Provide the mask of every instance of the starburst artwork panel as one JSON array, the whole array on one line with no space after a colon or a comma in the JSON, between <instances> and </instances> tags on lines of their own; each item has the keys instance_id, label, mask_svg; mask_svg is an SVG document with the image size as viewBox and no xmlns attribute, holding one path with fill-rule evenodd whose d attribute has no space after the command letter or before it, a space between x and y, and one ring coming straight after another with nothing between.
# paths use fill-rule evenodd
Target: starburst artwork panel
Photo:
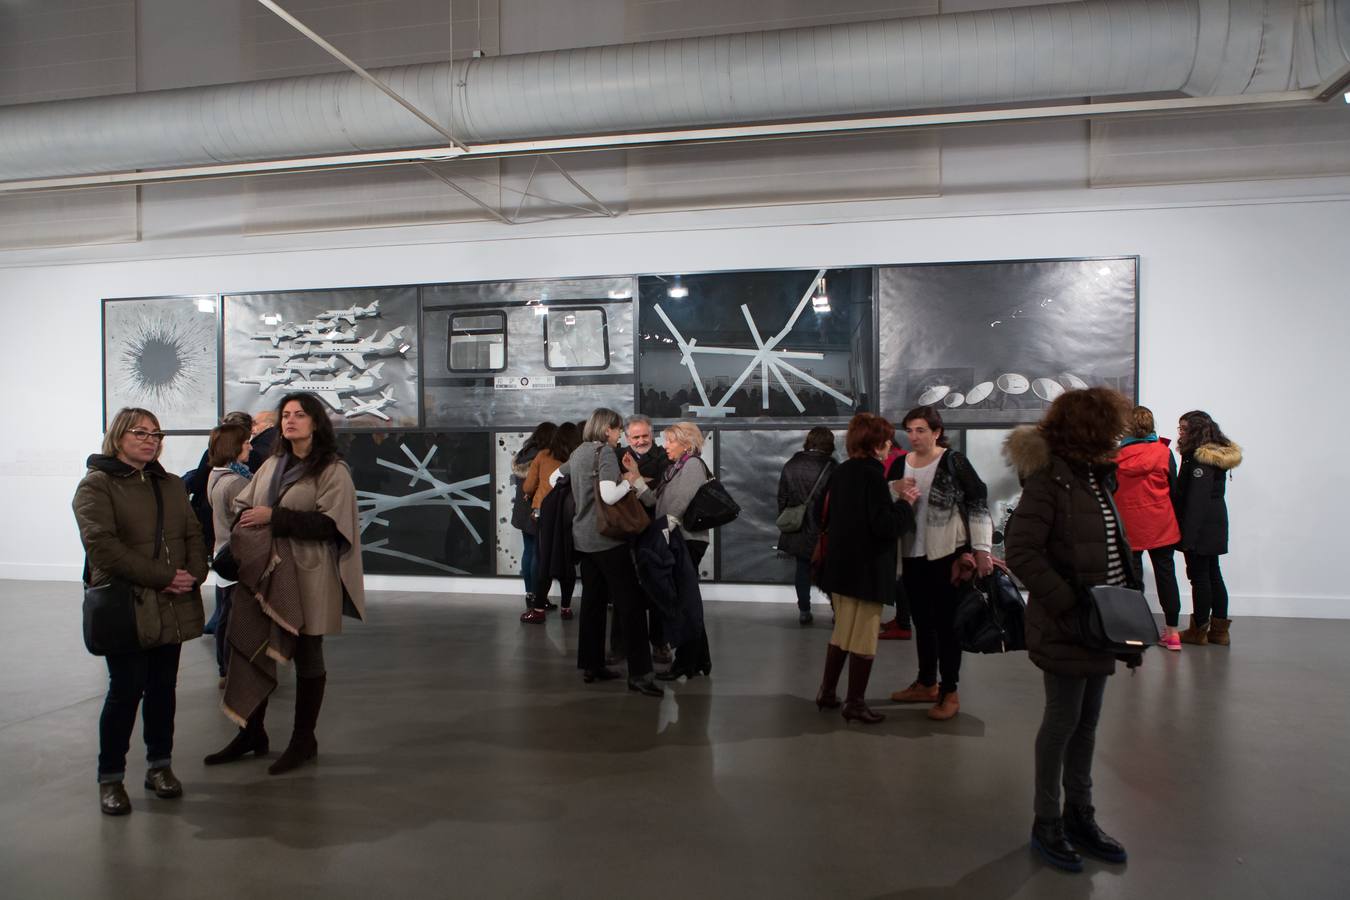
<instances>
[{"instance_id":1,"label":"starburst artwork panel","mask_svg":"<svg viewBox=\"0 0 1350 900\"><path fill-rule=\"evenodd\" d=\"M146 408L156 414L165 431L209 430L218 421L218 297L193 297L105 300L103 306L104 366L104 422L105 428L119 409L127 406Z\"/></svg>"}]
</instances>

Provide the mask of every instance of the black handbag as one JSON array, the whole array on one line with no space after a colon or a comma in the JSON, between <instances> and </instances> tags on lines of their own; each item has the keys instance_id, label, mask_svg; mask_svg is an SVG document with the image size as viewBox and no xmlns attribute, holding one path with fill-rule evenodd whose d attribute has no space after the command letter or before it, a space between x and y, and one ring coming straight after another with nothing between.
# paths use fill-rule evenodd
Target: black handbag
<instances>
[{"instance_id":1,"label":"black handbag","mask_svg":"<svg viewBox=\"0 0 1350 900\"><path fill-rule=\"evenodd\" d=\"M82 612L84 641L89 654L100 656L136 651L147 645L142 635L142 619L147 622L145 629L149 642L158 638L158 617L157 594L115 576L106 584L90 585L91 570L87 557L83 575L84 593ZM151 478L156 501L155 549L152 558L157 559L164 541L163 534L164 507L159 482ZM156 624L153 636L148 635L151 613Z\"/></svg>"},{"instance_id":2,"label":"black handbag","mask_svg":"<svg viewBox=\"0 0 1350 900\"><path fill-rule=\"evenodd\" d=\"M740 507L718 479L712 476L709 470L709 476L690 500L681 519L681 527L688 532L700 532L725 525L736 519L741 511Z\"/></svg>"},{"instance_id":3,"label":"black handbag","mask_svg":"<svg viewBox=\"0 0 1350 900\"><path fill-rule=\"evenodd\" d=\"M211 568L222 578L228 581L238 581L239 577L238 561L234 557L228 541L215 555L211 562Z\"/></svg>"},{"instance_id":4,"label":"black handbag","mask_svg":"<svg viewBox=\"0 0 1350 900\"><path fill-rule=\"evenodd\" d=\"M1142 592L1131 588L1107 585L1099 585L1087 589L1081 601L1084 644L1090 648L1116 653L1138 653L1158 642L1159 635L1153 615Z\"/></svg>"},{"instance_id":5,"label":"black handbag","mask_svg":"<svg viewBox=\"0 0 1350 900\"><path fill-rule=\"evenodd\" d=\"M1001 653L1026 649L1024 621L1025 601L1017 587L1006 573L996 567L988 578L972 580L965 585L958 598L955 616L955 626L964 651L981 653Z\"/></svg>"}]
</instances>

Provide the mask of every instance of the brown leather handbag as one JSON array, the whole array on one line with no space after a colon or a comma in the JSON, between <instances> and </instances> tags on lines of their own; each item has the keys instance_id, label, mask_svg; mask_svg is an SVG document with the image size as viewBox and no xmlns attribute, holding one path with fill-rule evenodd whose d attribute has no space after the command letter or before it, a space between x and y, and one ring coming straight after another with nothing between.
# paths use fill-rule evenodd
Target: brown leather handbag
<instances>
[{"instance_id":1,"label":"brown leather handbag","mask_svg":"<svg viewBox=\"0 0 1350 900\"><path fill-rule=\"evenodd\" d=\"M614 504L605 503L600 492L599 462L601 453L610 452L606 444L600 443L596 452L593 473L594 504L596 509L597 527L600 534L615 539L626 540L644 532L650 523L650 518L636 494L631 491Z\"/></svg>"}]
</instances>

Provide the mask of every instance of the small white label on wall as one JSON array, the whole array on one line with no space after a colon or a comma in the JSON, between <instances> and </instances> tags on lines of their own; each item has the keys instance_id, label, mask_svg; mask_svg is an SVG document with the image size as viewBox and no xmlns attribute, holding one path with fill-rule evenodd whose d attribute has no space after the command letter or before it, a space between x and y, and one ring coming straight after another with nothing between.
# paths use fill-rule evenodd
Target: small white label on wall
<instances>
[{"instance_id":1,"label":"small white label on wall","mask_svg":"<svg viewBox=\"0 0 1350 900\"><path fill-rule=\"evenodd\" d=\"M494 376L494 390L521 390L551 388L556 388L556 376L550 375L543 376Z\"/></svg>"}]
</instances>

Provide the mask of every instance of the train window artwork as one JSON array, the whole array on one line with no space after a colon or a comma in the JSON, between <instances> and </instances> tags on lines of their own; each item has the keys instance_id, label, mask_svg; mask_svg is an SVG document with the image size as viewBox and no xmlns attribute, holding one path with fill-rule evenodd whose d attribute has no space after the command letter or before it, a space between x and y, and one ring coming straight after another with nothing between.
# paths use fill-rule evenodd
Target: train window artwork
<instances>
[{"instance_id":1,"label":"train window artwork","mask_svg":"<svg viewBox=\"0 0 1350 900\"><path fill-rule=\"evenodd\" d=\"M603 369L609 364L608 330L605 310L600 307L565 307L548 310L545 317L544 332L546 351L546 367L550 370L580 370Z\"/></svg>"},{"instance_id":2,"label":"train window artwork","mask_svg":"<svg viewBox=\"0 0 1350 900\"><path fill-rule=\"evenodd\" d=\"M456 314L450 317L448 367L451 371L468 372L490 372L501 371L506 368L506 316L501 311Z\"/></svg>"}]
</instances>

